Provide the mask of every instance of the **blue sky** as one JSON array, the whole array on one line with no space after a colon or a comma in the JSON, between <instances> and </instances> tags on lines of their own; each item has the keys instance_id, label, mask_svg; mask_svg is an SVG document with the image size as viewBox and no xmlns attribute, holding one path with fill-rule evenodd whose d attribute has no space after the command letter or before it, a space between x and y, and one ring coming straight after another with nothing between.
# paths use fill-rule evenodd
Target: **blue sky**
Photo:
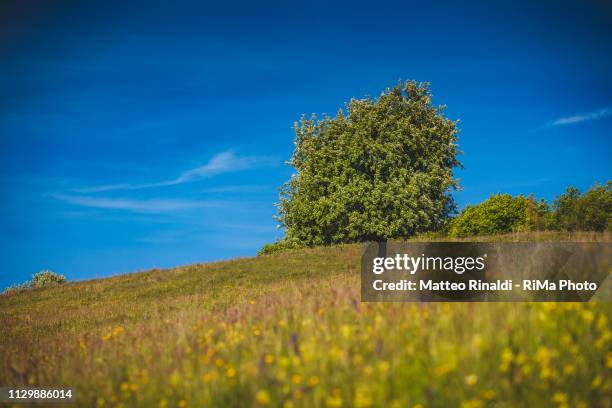
<instances>
[{"instance_id":1,"label":"blue sky","mask_svg":"<svg viewBox=\"0 0 612 408\"><path fill-rule=\"evenodd\" d=\"M334 113L347 99L374 95L403 78L430 82L436 103L447 105L447 116L460 120L463 170L457 172L464 189L454 195L460 207L481 201L493 192L525 193L551 199L571 184L583 189L611 178L612 122L612 8L603 1L481 2L187 2L83 2L5 1L0 8L0 224L0 287L28 279L33 272L48 268L78 280L156 267L165 267L255 254L262 245L281 236L273 220L279 187L292 173L284 164L293 148L292 124L302 113Z\"/></svg>"}]
</instances>

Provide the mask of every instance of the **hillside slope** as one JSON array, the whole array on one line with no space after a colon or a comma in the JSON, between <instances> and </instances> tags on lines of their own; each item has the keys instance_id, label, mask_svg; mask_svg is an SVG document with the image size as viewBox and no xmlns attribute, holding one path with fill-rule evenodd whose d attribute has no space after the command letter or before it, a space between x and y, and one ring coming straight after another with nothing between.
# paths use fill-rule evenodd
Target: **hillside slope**
<instances>
[{"instance_id":1,"label":"hillside slope","mask_svg":"<svg viewBox=\"0 0 612 408\"><path fill-rule=\"evenodd\" d=\"M252 258L143 272L0 296L0 322L4 332L0 348L0 385L73 386L80 406L388 406L486 406L505 402L510 406L550 406L611 406L612 334L608 317L612 309L609 304L368 304L359 302L359 245L306 249ZM610 234L545 234L498 236L495 240L585 240L610 241Z\"/></svg>"}]
</instances>

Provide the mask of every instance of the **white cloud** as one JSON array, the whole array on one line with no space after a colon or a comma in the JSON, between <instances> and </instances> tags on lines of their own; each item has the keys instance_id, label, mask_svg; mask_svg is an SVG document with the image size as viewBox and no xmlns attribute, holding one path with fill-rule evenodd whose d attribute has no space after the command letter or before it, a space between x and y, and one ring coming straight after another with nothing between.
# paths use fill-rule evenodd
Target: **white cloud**
<instances>
[{"instance_id":1,"label":"white cloud","mask_svg":"<svg viewBox=\"0 0 612 408\"><path fill-rule=\"evenodd\" d=\"M273 191L278 186L274 185L229 185L225 186L213 187L200 190L200 192L205 193L254 193L266 191Z\"/></svg>"},{"instance_id":2,"label":"white cloud","mask_svg":"<svg viewBox=\"0 0 612 408\"><path fill-rule=\"evenodd\" d=\"M267 159L257 156L237 156L231 151L226 151L213 156L208 163L200 167L195 168L185 172L176 179L169 183L178 184L190 181L208 177L223 173L232 172L250 169L267 160Z\"/></svg>"},{"instance_id":3,"label":"white cloud","mask_svg":"<svg viewBox=\"0 0 612 408\"><path fill-rule=\"evenodd\" d=\"M232 150L228 150L215 155L205 164L199 167L194 168L184 172L174 179L152 183L136 184L130 184L126 183L96 186L86 188L78 189L74 190L81 193L92 193L119 190L136 190L182 184L215 176L220 174L247 170L262 165L269 165L277 162L270 157L258 156L237 156Z\"/></svg>"},{"instance_id":4,"label":"white cloud","mask_svg":"<svg viewBox=\"0 0 612 408\"><path fill-rule=\"evenodd\" d=\"M177 199L143 199L143 200L119 198L111 198L54 194L52 197L56 199L73 205L96 208L123 210L140 213L157 213L211 207L222 207L224 203L216 201L204 201Z\"/></svg>"},{"instance_id":5,"label":"white cloud","mask_svg":"<svg viewBox=\"0 0 612 408\"><path fill-rule=\"evenodd\" d=\"M612 114L612 108L609 107L587 113L581 114L577 114L567 117L563 117L556 120L550 123L549 122L549 126L559 126L578 123L588 121L599 119L608 116Z\"/></svg>"},{"instance_id":6,"label":"white cloud","mask_svg":"<svg viewBox=\"0 0 612 408\"><path fill-rule=\"evenodd\" d=\"M223 224L219 224L218 227L225 229L239 230L243 232L252 232L259 233L257 232L272 233L278 231L277 225L266 225L244 224L231 224L225 223Z\"/></svg>"},{"instance_id":7,"label":"white cloud","mask_svg":"<svg viewBox=\"0 0 612 408\"><path fill-rule=\"evenodd\" d=\"M82 193L93 193L109 191L118 190L126 190L134 188L129 184L114 184L110 185L104 185L89 187L84 188L74 189L75 192Z\"/></svg>"}]
</instances>

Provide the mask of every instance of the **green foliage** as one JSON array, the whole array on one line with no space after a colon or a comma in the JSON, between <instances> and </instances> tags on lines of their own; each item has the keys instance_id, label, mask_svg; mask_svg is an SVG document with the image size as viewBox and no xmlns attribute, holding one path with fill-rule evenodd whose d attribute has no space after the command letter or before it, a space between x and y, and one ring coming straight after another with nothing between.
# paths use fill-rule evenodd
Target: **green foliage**
<instances>
[{"instance_id":1,"label":"green foliage","mask_svg":"<svg viewBox=\"0 0 612 408\"><path fill-rule=\"evenodd\" d=\"M462 237L473 235L487 235L523 231L546 230L581 231L606 231L612 230L612 182L608 181L605 186L597 184L582 195L578 189L570 187L553 202L552 210L544 200L536 201L533 196L525 197L521 195L514 197L507 194L494 195L478 205L466 207L450 224L449 236Z\"/></svg>"},{"instance_id":2,"label":"green foliage","mask_svg":"<svg viewBox=\"0 0 612 408\"><path fill-rule=\"evenodd\" d=\"M297 172L282 189L277 218L286 231L286 239L290 242L308 246L409 237L422 232L439 230L455 207L450 191L458 185L453 176L453 168L458 167L457 124L443 115L443 107L432 106L428 85L408 81L386 90L377 98L353 99L346 106L346 114L341 108L335 118L324 116L320 121L313 115L310 119L303 117L295 126L295 149L289 163Z\"/></svg>"},{"instance_id":3,"label":"green foliage","mask_svg":"<svg viewBox=\"0 0 612 408\"><path fill-rule=\"evenodd\" d=\"M299 248L300 244L294 241L293 242L285 238L271 244L265 244L262 248L258 253L258 255L263 255L275 253L291 249Z\"/></svg>"},{"instance_id":4,"label":"green foliage","mask_svg":"<svg viewBox=\"0 0 612 408\"><path fill-rule=\"evenodd\" d=\"M525 197L521 195L514 197L508 194L491 195L490 198L475 206L469 206L462 211L460 215L452 221L449 231L449 236L462 237L473 235L490 235L521 231L541 230L547 228L549 213L548 205L543 200L536 202L533 196Z\"/></svg>"},{"instance_id":5,"label":"green foliage","mask_svg":"<svg viewBox=\"0 0 612 408\"><path fill-rule=\"evenodd\" d=\"M5 294L11 294L20 292L28 289L37 288L62 284L66 282L65 276L48 270L43 270L33 275L31 280L25 282L20 284L16 284L9 287L5 289L2 293Z\"/></svg>"},{"instance_id":6,"label":"green foliage","mask_svg":"<svg viewBox=\"0 0 612 408\"><path fill-rule=\"evenodd\" d=\"M560 230L573 231L579 230L586 231L599 231L612 230L612 181L608 181L605 186L597 184L585 193L581 195L579 190L573 187L569 187L566 192L557 198L553 203L555 227Z\"/></svg>"},{"instance_id":7,"label":"green foliage","mask_svg":"<svg viewBox=\"0 0 612 408\"><path fill-rule=\"evenodd\" d=\"M62 284L66 282L65 276L56 273L48 270L44 270L37 273L32 277L31 282L31 286L36 288L58 284Z\"/></svg>"}]
</instances>

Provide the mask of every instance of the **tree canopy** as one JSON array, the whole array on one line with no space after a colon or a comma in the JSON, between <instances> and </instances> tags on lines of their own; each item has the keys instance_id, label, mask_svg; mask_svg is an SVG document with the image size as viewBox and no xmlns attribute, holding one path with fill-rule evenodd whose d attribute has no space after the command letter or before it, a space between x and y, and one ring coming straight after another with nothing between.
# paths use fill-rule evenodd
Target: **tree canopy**
<instances>
[{"instance_id":1,"label":"tree canopy","mask_svg":"<svg viewBox=\"0 0 612 408\"><path fill-rule=\"evenodd\" d=\"M285 244L303 246L381 240L410 237L418 233L438 230L442 227L455 207L450 191L458 186L452 170L458 166L457 124L443 115L444 106L432 106L432 97L427 84L405 81L385 90L378 98L353 99L333 117L325 115L320 119L315 115L308 117L304 116L295 125L295 148L289 163L295 170L295 175L282 187L277 219L286 232Z\"/></svg>"},{"instance_id":2,"label":"tree canopy","mask_svg":"<svg viewBox=\"0 0 612 408\"><path fill-rule=\"evenodd\" d=\"M612 181L609 181L604 185L597 184L590 189L585 193L581 195L579 190L573 187L568 187L565 193L560 196L553 202L554 216L554 221L558 229L572 231L578 230L589 231L599 231L612 230Z\"/></svg>"}]
</instances>

